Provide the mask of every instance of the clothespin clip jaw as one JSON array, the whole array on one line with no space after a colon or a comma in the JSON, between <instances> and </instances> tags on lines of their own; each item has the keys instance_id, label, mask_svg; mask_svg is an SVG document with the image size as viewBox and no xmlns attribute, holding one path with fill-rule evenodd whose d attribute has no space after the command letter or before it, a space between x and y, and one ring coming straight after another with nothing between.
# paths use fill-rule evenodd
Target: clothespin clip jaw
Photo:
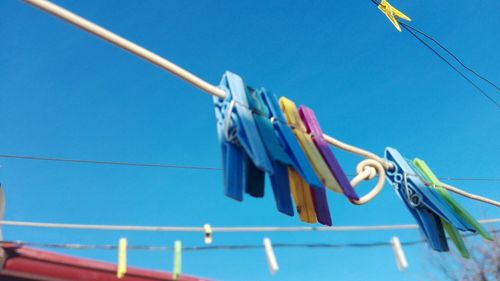
<instances>
[{"instance_id":1,"label":"clothespin clip jaw","mask_svg":"<svg viewBox=\"0 0 500 281\"><path fill-rule=\"evenodd\" d=\"M398 22L398 19L403 19L407 21L411 21L411 19L403 13L398 10L392 6L389 2L385 0L381 0L380 4L378 6L379 10L383 12L390 21L399 32L401 32L401 30L400 26Z\"/></svg>"},{"instance_id":2,"label":"clothespin clip jaw","mask_svg":"<svg viewBox=\"0 0 500 281\"><path fill-rule=\"evenodd\" d=\"M205 224L204 227L204 243L207 245L211 244L213 242L212 233L212 229L210 224Z\"/></svg>"},{"instance_id":3,"label":"clothespin clip jaw","mask_svg":"<svg viewBox=\"0 0 500 281\"><path fill-rule=\"evenodd\" d=\"M123 279L127 271L127 239L125 238L121 238L120 240L119 238L118 253L118 258L117 273L116 275L118 279Z\"/></svg>"}]
</instances>

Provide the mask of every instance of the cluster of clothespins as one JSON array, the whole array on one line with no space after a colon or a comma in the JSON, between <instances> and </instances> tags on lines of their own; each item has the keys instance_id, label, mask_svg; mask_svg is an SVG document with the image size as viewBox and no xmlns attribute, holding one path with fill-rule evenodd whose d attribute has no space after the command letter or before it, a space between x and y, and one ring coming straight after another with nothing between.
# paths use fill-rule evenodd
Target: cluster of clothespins
<instances>
[{"instance_id":1,"label":"cluster of clothespins","mask_svg":"<svg viewBox=\"0 0 500 281\"><path fill-rule=\"evenodd\" d=\"M493 240L493 237L456 201L451 196L436 176L423 160L417 158L412 161L406 159L396 150L388 147L385 151L385 157L388 162L392 163L393 169L386 172L388 181L394 186L396 192L415 219L427 240L430 247L435 250L441 252L449 251L447 240L445 233L446 232L464 258L470 258L470 255L458 230L478 233L484 238L488 240Z\"/></svg>"},{"instance_id":2,"label":"cluster of clothespins","mask_svg":"<svg viewBox=\"0 0 500 281\"><path fill-rule=\"evenodd\" d=\"M277 208L281 212L290 216L294 216L294 208L290 194L292 194L296 209L301 221L312 223L318 222L325 225L333 225L326 196L325 187L343 194L350 200L359 200L357 195L328 145L323 138L323 134L312 110L302 105L298 109L292 101L284 97L278 99L271 93L263 89L256 90L244 84L239 76L230 72L225 72L220 86L227 94L225 99L215 97L214 100L219 140L222 148L223 170L225 194L232 199L242 201L244 192L254 197L264 197L265 174L269 175Z\"/></svg>"},{"instance_id":3,"label":"cluster of clothespins","mask_svg":"<svg viewBox=\"0 0 500 281\"><path fill-rule=\"evenodd\" d=\"M262 88L258 90L246 85L238 75L226 71L219 86L226 91L226 98L214 98L218 137L222 150L224 189L226 196L239 201L243 201L243 193L256 197L264 197L265 174L269 175L277 208L281 212L290 216L294 215L293 199L300 220L304 222L332 225L325 187L343 194L351 201L355 201L359 198L323 137L321 129L312 110L302 104L298 109L292 101L284 97L278 99L271 93ZM422 160L407 161L394 148L387 148L385 155L385 174L408 209L417 221L432 249L439 251L449 251L445 230L464 258L469 258L469 254L458 231L479 232L485 239L492 240L491 235L448 194L436 177Z\"/></svg>"}]
</instances>

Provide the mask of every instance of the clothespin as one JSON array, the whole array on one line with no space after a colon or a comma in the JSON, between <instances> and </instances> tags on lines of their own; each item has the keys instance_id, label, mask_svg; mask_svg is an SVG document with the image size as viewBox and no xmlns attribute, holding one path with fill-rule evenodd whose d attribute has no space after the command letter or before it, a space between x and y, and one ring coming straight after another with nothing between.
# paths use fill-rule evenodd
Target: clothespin
<instances>
[{"instance_id":1,"label":"clothespin","mask_svg":"<svg viewBox=\"0 0 500 281\"><path fill-rule=\"evenodd\" d=\"M392 249L393 249L396 260L397 265L399 270L401 271L407 268L408 267L408 263L404 252L399 239L398 237L392 237L391 242Z\"/></svg>"},{"instance_id":2,"label":"clothespin","mask_svg":"<svg viewBox=\"0 0 500 281\"><path fill-rule=\"evenodd\" d=\"M292 167L288 167L288 180L295 204L301 221L311 223L316 223L316 212L314 203L311 195L314 191L318 191L316 196L319 203L323 202L321 197L326 198L326 193L323 197L320 191L325 189L317 175L289 125L280 107L277 97L273 94L261 89L261 95L262 99L269 109L270 117L277 133L280 138L280 143L284 146L285 151L292 161Z\"/></svg>"},{"instance_id":3,"label":"clothespin","mask_svg":"<svg viewBox=\"0 0 500 281\"><path fill-rule=\"evenodd\" d=\"M118 279L122 279L125 275L127 271L127 239L125 238L121 238L120 240L119 238L118 251L118 258L117 273L117 277Z\"/></svg>"},{"instance_id":4,"label":"clothespin","mask_svg":"<svg viewBox=\"0 0 500 281\"><path fill-rule=\"evenodd\" d=\"M349 181L343 170L340 166L335 156L324 139L323 134L313 110L303 105L299 106L299 114L314 144L320 153L332 174L335 178L334 186L331 188L333 191L340 192L350 199L354 200L358 200L359 198Z\"/></svg>"},{"instance_id":5,"label":"clothespin","mask_svg":"<svg viewBox=\"0 0 500 281\"><path fill-rule=\"evenodd\" d=\"M390 148L386 148L385 153L385 159L389 162L393 164L394 170L385 172L388 180L393 185L397 194L403 202L418 224L429 244L434 250L442 252L449 251L447 242L440 218L434 211L427 207L428 197L420 191L425 190L425 186L421 180L415 176L413 171L406 161L397 150Z\"/></svg>"},{"instance_id":6,"label":"clothespin","mask_svg":"<svg viewBox=\"0 0 500 281\"><path fill-rule=\"evenodd\" d=\"M401 30L400 26L398 22L398 19L403 19L407 21L411 21L411 19L407 16L392 6L389 2L385 0L381 0L380 4L378 6L379 10L381 10L391 22L398 31L401 32Z\"/></svg>"},{"instance_id":7,"label":"clothespin","mask_svg":"<svg viewBox=\"0 0 500 281\"><path fill-rule=\"evenodd\" d=\"M273 249L271 242L272 241L268 238L264 238L263 240L264 248L268 265L270 271L273 275L277 273L279 269L279 268Z\"/></svg>"},{"instance_id":8,"label":"clothespin","mask_svg":"<svg viewBox=\"0 0 500 281\"><path fill-rule=\"evenodd\" d=\"M180 240L176 240L174 244L174 261L172 275L172 279L175 280L179 277L182 271L182 243Z\"/></svg>"},{"instance_id":9,"label":"clothespin","mask_svg":"<svg viewBox=\"0 0 500 281\"><path fill-rule=\"evenodd\" d=\"M291 168L288 168L288 180L290 185L290 189L296 206L297 212L301 221L308 223L317 223L317 217L316 210L312 195L313 195L312 190L313 190L296 171Z\"/></svg>"},{"instance_id":10,"label":"clothespin","mask_svg":"<svg viewBox=\"0 0 500 281\"><path fill-rule=\"evenodd\" d=\"M426 176L432 187L436 189L439 193L451 207L455 213L457 213L464 221L470 225L484 238L491 241L494 239L489 232L469 213L456 201L446 189L441 186L441 182L423 160L417 158L413 160L415 166L419 168L424 176Z\"/></svg>"},{"instance_id":11,"label":"clothespin","mask_svg":"<svg viewBox=\"0 0 500 281\"><path fill-rule=\"evenodd\" d=\"M262 93L263 90L258 91L250 87L247 87L247 95L249 107L252 110L257 127L271 162L274 171L274 175L270 175L270 179L278 211L290 216L294 214L292 201L291 201L288 175L288 171L287 167L293 167L293 162L292 161L285 151L285 147L283 143L280 142L280 138L271 120L270 111L265 103Z\"/></svg>"},{"instance_id":12,"label":"clothespin","mask_svg":"<svg viewBox=\"0 0 500 281\"><path fill-rule=\"evenodd\" d=\"M439 180L423 160L415 158L413 162L415 169L419 171L419 175L430 184L427 186L437 192L460 218L464 221L464 224L469 225L469 231L472 227L472 232L478 231L485 239L489 240L493 239L489 233L463 208L462 208L458 202L453 199L446 189L440 186L442 184ZM463 258L468 259L470 258L470 254L465 245L464 241L456 228L451 224L442 219L443 226Z\"/></svg>"},{"instance_id":13,"label":"clothespin","mask_svg":"<svg viewBox=\"0 0 500 281\"><path fill-rule=\"evenodd\" d=\"M225 194L229 197L239 201L243 200L243 190L247 190L247 192L254 196L260 196L260 192L263 192L264 178L266 172L272 175L274 172L272 166L257 128L254 118L250 109L249 109L245 86L241 78L237 75L230 72L226 72L223 77L220 86L227 94L225 99L214 97L215 112L217 121L217 129L219 141L221 145L223 162Z\"/></svg>"},{"instance_id":14,"label":"clothespin","mask_svg":"<svg viewBox=\"0 0 500 281\"><path fill-rule=\"evenodd\" d=\"M212 243L212 229L210 224L205 224L204 227L204 243L208 245Z\"/></svg>"},{"instance_id":15,"label":"clothespin","mask_svg":"<svg viewBox=\"0 0 500 281\"><path fill-rule=\"evenodd\" d=\"M301 119L295 103L283 96L279 101L282 110L288 123L292 128L292 130L307 158L317 175L322 181L325 186L333 189L338 185L325 162L324 162L323 158L315 146L310 136L306 133L306 129ZM310 189L313 199L315 209L318 221L323 224L330 225L332 224L331 217L328 206L328 202L326 198L326 192L324 187L315 188L313 185Z\"/></svg>"}]
</instances>

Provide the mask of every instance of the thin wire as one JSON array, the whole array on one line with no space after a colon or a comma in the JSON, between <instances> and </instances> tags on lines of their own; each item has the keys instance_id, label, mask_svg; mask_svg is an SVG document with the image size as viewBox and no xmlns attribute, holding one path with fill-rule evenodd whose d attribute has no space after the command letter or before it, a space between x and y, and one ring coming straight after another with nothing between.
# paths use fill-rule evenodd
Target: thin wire
<instances>
[{"instance_id":1,"label":"thin wire","mask_svg":"<svg viewBox=\"0 0 500 281\"><path fill-rule=\"evenodd\" d=\"M13 221L1 220L0 225L24 227L47 228L68 229L120 231L138 231L161 232L205 232L204 226L196 227L158 226L142 226L120 225L106 225L84 224L47 223L37 222ZM357 231L382 231L397 230L418 229L418 225L414 224L402 224L400 225L384 225L362 226L346 226L324 227L279 227L267 226L245 227L212 227L212 232L226 233L247 232L305 232L328 231L338 232ZM500 218L478 220L483 224L491 224L500 222Z\"/></svg>"},{"instance_id":2,"label":"thin wire","mask_svg":"<svg viewBox=\"0 0 500 281\"><path fill-rule=\"evenodd\" d=\"M292 243L273 243L273 248L312 248L317 249L340 248L371 248L392 246L391 242L384 242L358 243L335 244L327 243L304 243L300 244ZM29 242L19 241L0 241L0 245L29 246L47 248L49 248L83 250L111 250L115 251L118 249L118 245L106 245L72 244L46 243ZM194 252L199 251L228 250L245 250L262 249L264 245L212 245L210 246L186 246L181 249L184 251L190 251ZM132 245L128 245L126 250L137 251L173 251L175 247L169 246ZM417 240L401 242L401 245L406 246L412 246L428 242L422 238L421 240ZM478 233L469 233L461 236L466 237L476 236ZM496 233L500 232L499 230L495 229L490 231L492 233ZM449 236L446 240L450 240Z\"/></svg>"},{"instance_id":3,"label":"thin wire","mask_svg":"<svg viewBox=\"0 0 500 281\"><path fill-rule=\"evenodd\" d=\"M83 164L110 165L122 166L141 167L166 168L169 169L182 169L201 170L222 171L222 168L205 166L183 165L153 163L124 162L118 161L83 160L81 159L63 158L51 157L37 156L19 155L7 154L0 154L0 158L41 161L48 161L61 162ZM500 182L500 178L470 178L448 177L440 177L441 180L454 181L475 181L496 182ZM356 176L353 174L346 174L349 176Z\"/></svg>"},{"instance_id":4,"label":"thin wire","mask_svg":"<svg viewBox=\"0 0 500 281\"><path fill-rule=\"evenodd\" d=\"M181 169L204 170L214 170L218 171L222 170L222 168L202 166L183 165L165 164L143 163L127 162L109 161L87 160L76 159L60 158L52 157L32 156L18 155L4 154L0 154L0 158L24 159L27 160L52 161L58 162L77 163L89 164L106 165L130 166L139 167L147 167L164 168Z\"/></svg>"},{"instance_id":5,"label":"thin wire","mask_svg":"<svg viewBox=\"0 0 500 281\"><path fill-rule=\"evenodd\" d=\"M449 66L470 84L476 88L482 95L488 99L499 108L500 108L500 103L499 103L489 95L470 79L457 68L452 64L438 52L428 44L410 29L407 24L404 23L400 21L398 21L407 31L425 46Z\"/></svg>"},{"instance_id":6,"label":"thin wire","mask_svg":"<svg viewBox=\"0 0 500 281\"><path fill-rule=\"evenodd\" d=\"M490 81L490 80L479 74L475 71L469 67L464 64L456 55L444 46L438 41L431 36L420 30L408 24L403 23L403 25L406 25L407 27L424 36L433 42L446 52L452 57L463 67L472 73L476 76L489 84L495 88L499 91L500 91L500 87L499 87L494 83Z\"/></svg>"}]
</instances>

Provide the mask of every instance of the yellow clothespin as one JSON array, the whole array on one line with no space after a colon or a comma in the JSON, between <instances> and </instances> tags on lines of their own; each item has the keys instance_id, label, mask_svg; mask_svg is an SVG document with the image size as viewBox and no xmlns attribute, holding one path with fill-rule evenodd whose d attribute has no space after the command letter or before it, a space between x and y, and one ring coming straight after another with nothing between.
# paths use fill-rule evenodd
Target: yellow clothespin
<instances>
[{"instance_id":1,"label":"yellow clothespin","mask_svg":"<svg viewBox=\"0 0 500 281\"><path fill-rule=\"evenodd\" d=\"M325 162L322 156L314 144L310 135L306 133L306 129L304 124L301 119L295 103L285 97L280 97L279 103L282 110L289 125L291 125L293 132L317 175L324 185L333 191L340 193L343 193L338 183L332 174L329 168Z\"/></svg>"},{"instance_id":2,"label":"yellow clothespin","mask_svg":"<svg viewBox=\"0 0 500 281\"><path fill-rule=\"evenodd\" d=\"M317 223L317 218L312 197L311 194L309 185L305 181L295 170L289 167L288 170L288 176L290 184L290 188L292 195L297 211L300 220L307 223Z\"/></svg>"},{"instance_id":3,"label":"yellow clothespin","mask_svg":"<svg viewBox=\"0 0 500 281\"><path fill-rule=\"evenodd\" d=\"M389 2L385 0L381 0L380 4L378 6L379 10L381 10L391 22L400 33L401 29L399 24L398 21L399 18L409 21L411 21L411 19L407 16L392 6Z\"/></svg>"},{"instance_id":4,"label":"yellow clothespin","mask_svg":"<svg viewBox=\"0 0 500 281\"><path fill-rule=\"evenodd\" d=\"M212 243L212 229L210 225L211 224L205 224L204 227L204 243L208 245Z\"/></svg>"},{"instance_id":5,"label":"yellow clothespin","mask_svg":"<svg viewBox=\"0 0 500 281\"><path fill-rule=\"evenodd\" d=\"M119 238L118 253L118 258L117 273L117 277L118 279L122 279L124 277L127 270L127 239L125 238L121 238L120 240Z\"/></svg>"}]
</instances>

